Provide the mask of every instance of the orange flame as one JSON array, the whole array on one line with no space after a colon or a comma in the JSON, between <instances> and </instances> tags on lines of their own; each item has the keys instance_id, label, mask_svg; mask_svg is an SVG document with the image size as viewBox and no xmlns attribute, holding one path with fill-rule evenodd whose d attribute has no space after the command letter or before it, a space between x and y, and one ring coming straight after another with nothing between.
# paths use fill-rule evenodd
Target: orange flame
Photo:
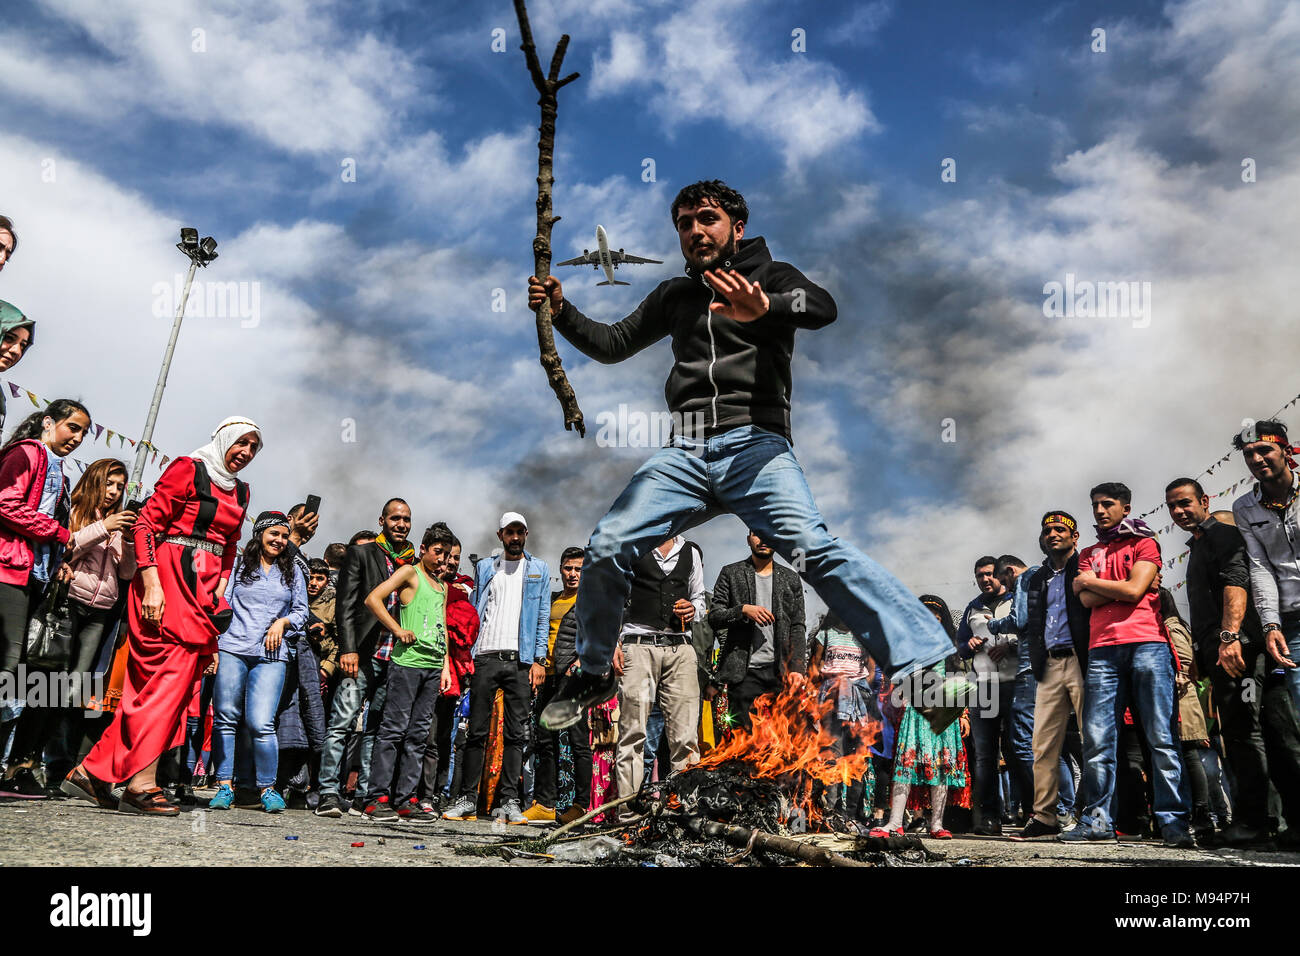
<instances>
[{"instance_id":1,"label":"orange flame","mask_svg":"<svg viewBox=\"0 0 1300 956\"><path fill-rule=\"evenodd\" d=\"M716 768L732 760L748 764L754 778L782 779L783 783L793 782L796 790L793 801L810 821L819 821L822 815L812 800L813 783L818 780L825 786L845 786L868 773L871 745L880 738L879 721L863 721L851 726L856 745L853 753L836 757L831 748L838 743L826 727L824 719L836 705L834 695L819 703L817 687L800 674L789 673L780 692L759 697L752 706L750 731L737 727L696 765L702 769Z\"/></svg>"}]
</instances>

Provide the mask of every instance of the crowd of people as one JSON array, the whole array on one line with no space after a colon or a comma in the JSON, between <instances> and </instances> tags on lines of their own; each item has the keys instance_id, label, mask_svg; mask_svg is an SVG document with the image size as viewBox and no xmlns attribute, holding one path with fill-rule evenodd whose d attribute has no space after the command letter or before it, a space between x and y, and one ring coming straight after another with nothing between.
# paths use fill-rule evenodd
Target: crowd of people
<instances>
[{"instance_id":1,"label":"crowd of people","mask_svg":"<svg viewBox=\"0 0 1300 956\"><path fill-rule=\"evenodd\" d=\"M813 687L819 704L809 723L828 761L865 754L852 778L815 790L822 817L834 828L883 836L918 829L939 840L960 832L1025 839L1112 841L1120 835L1157 837L1170 846L1300 844L1300 526L1300 483L1284 423L1261 421L1233 439L1256 483L1226 511L1214 511L1197 480L1177 477L1166 488L1166 508L1188 537L1187 619L1161 583L1162 553L1154 532L1131 512L1131 491L1119 481L1094 486L1088 503L1097 541L1081 548L1081 523L1065 508L1043 515L1033 564L1010 553L974 561L975 596L956 615L933 593L888 610L894 630L922 609L927 634L936 621L951 645L948 659L925 669L964 694L931 707L890 683L917 677L873 660L873 649L890 647L855 603L853 627L834 612L808 627L802 576L779 562L758 527L708 590L701 548L678 533L616 570L625 606L579 609L580 580L593 566L608 577L622 556L607 518L587 545L565 547L555 568L528 550L529 520L514 510L499 517L497 550L462 569L461 540L440 520L414 538L411 506L398 496L381 504L376 526L310 554L320 518L316 501L248 518L249 489L241 475L263 451L262 429L244 416L224 419L200 448L169 463L144 502L126 501L127 464L111 457L92 462L73 486L62 465L92 426L82 402L60 398L16 424L0 449L0 669L7 677L73 675L55 695L0 698L0 799L80 798L105 809L167 817L204 800L211 812L242 806L415 823L488 817L508 825L560 823L634 815L631 797L715 747L744 742L782 694ZM583 680L582 622L611 626L616 696L552 722L542 718L583 699L563 689ZM0 370L12 368L35 343L35 321L0 300ZM0 270L18 246L13 222L0 215ZM578 321L556 285L535 283L534 299L549 295L572 327Z\"/></svg>"}]
</instances>

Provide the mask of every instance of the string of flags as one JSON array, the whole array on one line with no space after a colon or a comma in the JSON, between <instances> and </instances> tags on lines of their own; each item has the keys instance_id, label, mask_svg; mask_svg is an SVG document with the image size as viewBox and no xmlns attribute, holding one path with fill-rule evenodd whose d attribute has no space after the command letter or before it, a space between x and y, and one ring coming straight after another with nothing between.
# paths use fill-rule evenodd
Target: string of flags
<instances>
[{"instance_id":1,"label":"string of flags","mask_svg":"<svg viewBox=\"0 0 1300 956\"><path fill-rule=\"evenodd\" d=\"M1227 463L1234 455L1235 451L1231 450L1195 477L1198 481L1202 478L1213 474L1215 469ZM1297 395L1268 417L1274 420L1287 409L1300 402L1300 395ZM1142 513L1138 518L1144 518L1158 511L1164 505L1158 505ZM1248 479L1243 479L1226 492L1221 492L1220 494L1228 493Z\"/></svg>"},{"instance_id":2,"label":"string of flags","mask_svg":"<svg viewBox=\"0 0 1300 956\"><path fill-rule=\"evenodd\" d=\"M132 438L120 431L95 423L87 436L89 440L98 442L102 436L106 448L112 450L112 443L115 439L121 448L129 447L134 450L141 444L152 453L149 458L150 463L165 468L172 456L164 453L155 445L149 442ZM19 399L25 396L35 408L39 409L50 404L50 400L42 398L33 392L10 380L3 383L12 398ZM87 463L73 456L68 456L84 474Z\"/></svg>"}]
</instances>

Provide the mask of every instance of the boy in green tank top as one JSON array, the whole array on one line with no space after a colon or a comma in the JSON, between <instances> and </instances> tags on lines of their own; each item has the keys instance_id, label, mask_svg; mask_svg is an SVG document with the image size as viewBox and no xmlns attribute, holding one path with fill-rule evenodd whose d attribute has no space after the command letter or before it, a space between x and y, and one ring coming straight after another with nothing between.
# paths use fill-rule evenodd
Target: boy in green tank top
<instances>
[{"instance_id":1,"label":"boy in green tank top","mask_svg":"<svg viewBox=\"0 0 1300 956\"><path fill-rule=\"evenodd\" d=\"M378 821L403 819L412 822L432 822L438 814L421 810L416 794L433 711L439 695L449 689L452 681L447 651L446 608L446 585L440 578L455 539L447 525L438 522L425 532L419 562L401 567L366 597L366 606L396 639L385 684L386 699L381 725L375 743L364 816ZM400 622L394 618L387 605L395 593L399 607Z\"/></svg>"}]
</instances>

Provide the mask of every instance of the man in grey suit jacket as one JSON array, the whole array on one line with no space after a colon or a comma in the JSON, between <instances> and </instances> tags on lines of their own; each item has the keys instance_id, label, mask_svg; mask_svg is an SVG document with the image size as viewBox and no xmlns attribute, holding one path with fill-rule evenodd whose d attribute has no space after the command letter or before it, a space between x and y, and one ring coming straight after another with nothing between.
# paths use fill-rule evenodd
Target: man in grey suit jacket
<instances>
[{"instance_id":1,"label":"man in grey suit jacket","mask_svg":"<svg viewBox=\"0 0 1300 956\"><path fill-rule=\"evenodd\" d=\"M748 730L751 726L750 711L754 699L781 688L786 672L806 673L807 658L804 594L799 576L791 569L774 564L773 549L751 530L746 538L752 555L746 559L723 567L715 585L708 622L721 646L717 669L706 695L710 700L722 684L728 685L730 723Z\"/></svg>"}]
</instances>

